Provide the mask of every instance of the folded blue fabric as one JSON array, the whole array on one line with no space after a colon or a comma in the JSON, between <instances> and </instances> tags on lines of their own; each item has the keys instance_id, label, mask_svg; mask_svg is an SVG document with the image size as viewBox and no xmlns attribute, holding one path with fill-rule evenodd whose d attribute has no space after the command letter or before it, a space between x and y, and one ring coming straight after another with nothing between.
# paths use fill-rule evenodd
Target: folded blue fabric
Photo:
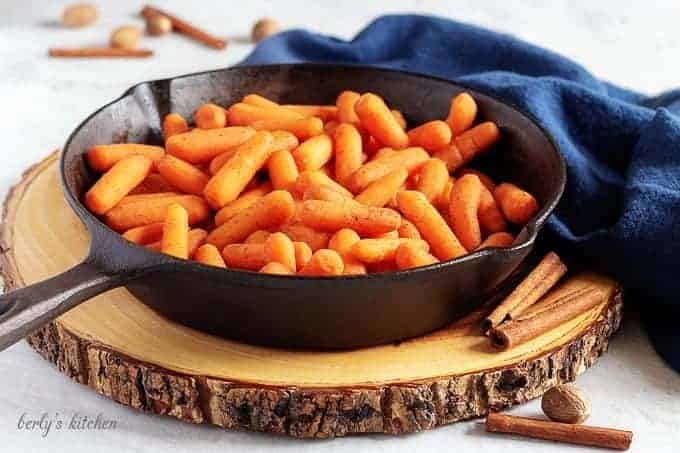
<instances>
[{"instance_id":1,"label":"folded blue fabric","mask_svg":"<svg viewBox=\"0 0 680 453\"><path fill-rule=\"evenodd\" d=\"M546 238L560 253L578 257L590 266L607 272L622 282L630 300L638 304L656 349L676 370L680 368L680 328L680 196L680 90L652 98L603 82L569 59L506 35L440 18L408 15L380 17L349 42L298 30L281 33L261 43L242 64L307 62L358 63L425 73L458 81L511 102L533 115L554 136L569 166L567 187L561 203L549 221Z\"/></svg>"}]
</instances>

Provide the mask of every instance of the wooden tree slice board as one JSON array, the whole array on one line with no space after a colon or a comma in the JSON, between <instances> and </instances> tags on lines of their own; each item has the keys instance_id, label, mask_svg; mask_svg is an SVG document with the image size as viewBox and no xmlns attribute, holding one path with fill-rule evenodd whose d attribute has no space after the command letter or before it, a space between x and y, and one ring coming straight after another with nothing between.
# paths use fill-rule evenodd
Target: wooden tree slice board
<instances>
[{"instance_id":1,"label":"wooden tree slice board","mask_svg":"<svg viewBox=\"0 0 680 453\"><path fill-rule=\"evenodd\" d=\"M120 403L194 423L210 423L227 428L281 433L293 436L323 438L370 432L397 434L425 430L533 399L554 385L572 380L592 364L607 348L608 338L618 327L622 313L621 295L616 282L588 272L570 278L548 298L584 285L596 285L609 295L603 304L528 343L506 352L494 352L479 331L480 312L430 335L400 343L352 351L330 352L287 351L248 345L210 336L168 321L138 301L124 289L114 290L88 301L28 337L30 345L69 377ZM66 270L84 258L89 241L87 232L63 198L58 173L56 153L28 170L7 197L2 231L3 251L0 263L8 290L34 283Z\"/></svg>"}]
</instances>

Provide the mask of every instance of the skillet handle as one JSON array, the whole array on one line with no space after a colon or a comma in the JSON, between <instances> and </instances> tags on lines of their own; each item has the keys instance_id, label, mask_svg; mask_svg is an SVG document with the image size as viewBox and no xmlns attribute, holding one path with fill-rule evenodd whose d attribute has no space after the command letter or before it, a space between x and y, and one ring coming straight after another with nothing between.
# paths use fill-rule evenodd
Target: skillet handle
<instances>
[{"instance_id":1,"label":"skillet handle","mask_svg":"<svg viewBox=\"0 0 680 453\"><path fill-rule=\"evenodd\" d=\"M48 322L88 299L113 288L120 286L131 278L123 275L106 275L100 271L92 264L86 260L65 272L49 279L0 296L0 352Z\"/></svg>"}]
</instances>

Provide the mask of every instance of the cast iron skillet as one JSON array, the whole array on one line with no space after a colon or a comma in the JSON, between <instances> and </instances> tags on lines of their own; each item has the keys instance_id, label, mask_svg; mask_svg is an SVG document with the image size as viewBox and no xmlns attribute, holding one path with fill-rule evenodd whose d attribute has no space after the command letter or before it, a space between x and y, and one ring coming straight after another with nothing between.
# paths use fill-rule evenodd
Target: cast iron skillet
<instances>
[{"instance_id":1,"label":"cast iron skillet","mask_svg":"<svg viewBox=\"0 0 680 453\"><path fill-rule=\"evenodd\" d=\"M92 240L88 257L80 264L58 276L0 297L5 309L0 317L0 348L4 349L35 329L95 295L123 285L140 300L169 319L209 333L247 342L282 347L325 349L363 347L412 337L440 328L465 313L506 278L531 251L539 231L560 198L565 184L565 165L552 139L530 117L497 99L446 80L397 71L355 66L297 64L237 67L142 83L129 89L123 96L93 113L71 134L61 155L60 169L66 199L89 231ZM332 104L340 91L348 89L381 94L413 124L445 117L451 97L464 89L472 93L479 106L479 117L496 122L502 130L502 142L478 161L478 165L500 180L516 182L536 196L542 207L536 217L521 230L513 247L486 249L454 260L412 270L352 277L316 278L264 275L251 272L225 270L176 259L130 244L89 212L79 200L96 178L83 159L89 146L102 143L130 142L162 144L161 120L168 112L177 112L190 119L198 106L208 101L227 106L254 92L284 103Z\"/></svg>"}]
</instances>

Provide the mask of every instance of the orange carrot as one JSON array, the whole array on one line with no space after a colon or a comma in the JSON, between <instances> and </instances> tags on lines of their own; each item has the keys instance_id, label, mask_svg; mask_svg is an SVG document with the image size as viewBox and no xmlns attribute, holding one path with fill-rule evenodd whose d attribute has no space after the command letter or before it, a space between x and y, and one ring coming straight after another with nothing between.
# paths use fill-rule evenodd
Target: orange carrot
<instances>
[{"instance_id":1,"label":"orange carrot","mask_svg":"<svg viewBox=\"0 0 680 453\"><path fill-rule=\"evenodd\" d=\"M333 151L333 144L331 138L325 134L321 134L305 141L298 146L292 153L295 160L300 171L312 171L319 170L331 160Z\"/></svg>"},{"instance_id":2,"label":"orange carrot","mask_svg":"<svg viewBox=\"0 0 680 453\"><path fill-rule=\"evenodd\" d=\"M188 232L188 254L189 258L193 258L196 252L200 246L204 244L206 238L208 233L204 229L196 228L192 229ZM159 241L151 243L145 245L145 248L159 252L161 251L162 241Z\"/></svg>"},{"instance_id":3,"label":"orange carrot","mask_svg":"<svg viewBox=\"0 0 680 453\"><path fill-rule=\"evenodd\" d=\"M233 157L211 178L205 187L204 197L213 208L219 208L236 199L255 175L266 163L272 152L273 136L268 132L259 130L251 139L239 146Z\"/></svg>"},{"instance_id":4,"label":"orange carrot","mask_svg":"<svg viewBox=\"0 0 680 453\"><path fill-rule=\"evenodd\" d=\"M449 172L453 172L462 166L466 163L454 139L449 145L433 154L433 157L442 160L446 165Z\"/></svg>"},{"instance_id":5,"label":"orange carrot","mask_svg":"<svg viewBox=\"0 0 680 453\"><path fill-rule=\"evenodd\" d=\"M230 268L235 268L251 270L258 270L264 266L267 263L264 244L230 244L225 246L222 252L222 257L226 265Z\"/></svg>"},{"instance_id":6,"label":"orange carrot","mask_svg":"<svg viewBox=\"0 0 680 453\"><path fill-rule=\"evenodd\" d=\"M406 243L411 243L427 252L429 251L429 244L425 241L420 239L388 238L380 238L378 239L363 239L354 244L351 249L352 256L358 260L365 263L374 263L382 261L391 261L395 259L396 252L400 245Z\"/></svg>"},{"instance_id":7,"label":"orange carrot","mask_svg":"<svg viewBox=\"0 0 680 453\"><path fill-rule=\"evenodd\" d=\"M243 242L248 244L252 243L265 243L266 239L273 233L265 230L257 230L250 234Z\"/></svg>"},{"instance_id":8,"label":"orange carrot","mask_svg":"<svg viewBox=\"0 0 680 453\"><path fill-rule=\"evenodd\" d=\"M408 172L405 168L401 168L378 179L370 184L360 193L355 198L356 201L368 206L379 207L384 207L396 194L400 189L408 177Z\"/></svg>"},{"instance_id":9,"label":"orange carrot","mask_svg":"<svg viewBox=\"0 0 680 453\"><path fill-rule=\"evenodd\" d=\"M124 144L97 145L90 148L87 153L87 160L91 168L99 172L105 172L111 169L115 164L124 159L133 155L140 155L145 156L155 162L161 159L165 154L164 148L157 146L129 143L122 143Z\"/></svg>"},{"instance_id":10,"label":"orange carrot","mask_svg":"<svg viewBox=\"0 0 680 453\"><path fill-rule=\"evenodd\" d=\"M422 238L419 231L413 223L406 219L402 219L402 223L398 230L398 236L402 238L418 239Z\"/></svg>"},{"instance_id":11,"label":"orange carrot","mask_svg":"<svg viewBox=\"0 0 680 453\"><path fill-rule=\"evenodd\" d=\"M539 208L537 200L529 193L510 183L502 183L495 188L494 197L498 203L506 219L513 223L521 225L526 223L537 213Z\"/></svg>"},{"instance_id":12,"label":"orange carrot","mask_svg":"<svg viewBox=\"0 0 680 453\"><path fill-rule=\"evenodd\" d=\"M343 91L338 97L336 101L337 109L337 120L341 123L349 123L353 125L359 125L359 119L355 111L355 105L361 96L359 93L352 91Z\"/></svg>"},{"instance_id":13,"label":"orange carrot","mask_svg":"<svg viewBox=\"0 0 680 453\"><path fill-rule=\"evenodd\" d=\"M514 238L512 234L505 232L498 232L490 235L481 243L478 249L489 247L506 247L510 246L514 242Z\"/></svg>"},{"instance_id":14,"label":"orange carrot","mask_svg":"<svg viewBox=\"0 0 680 453\"><path fill-rule=\"evenodd\" d=\"M164 192L172 192L177 190L167 182L160 174L156 173L150 173L144 180L131 191L130 190L130 195L137 194L144 194Z\"/></svg>"},{"instance_id":15,"label":"orange carrot","mask_svg":"<svg viewBox=\"0 0 680 453\"><path fill-rule=\"evenodd\" d=\"M303 202L299 215L302 222L309 227L320 230L333 232L343 228L350 228L361 234L379 234L397 229L401 222L401 216L396 212L390 209L370 207L348 202L341 203L317 200L308 200Z\"/></svg>"},{"instance_id":16,"label":"orange carrot","mask_svg":"<svg viewBox=\"0 0 680 453\"><path fill-rule=\"evenodd\" d=\"M129 204L138 202L143 201L153 200L163 198L180 196L181 194L177 192L160 192L156 193L136 194L130 194L124 197L116 206L116 208Z\"/></svg>"},{"instance_id":17,"label":"orange carrot","mask_svg":"<svg viewBox=\"0 0 680 453\"><path fill-rule=\"evenodd\" d=\"M499 232L506 230L507 226L504 216L498 204L491 193L486 187L482 187L477 214L482 231L486 234L489 234Z\"/></svg>"},{"instance_id":18,"label":"orange carrot","mask_svg":"<svg viewBox=\"0 0 680 453\"><path fill-rule=\"evenodd\" d=\"M121 203L106 213L105 218L107 225L116 231L124 231L136 227L164 221L167 208L171 203L179 203L187 210L189 217L189 224L194 224L202 222L206 220L210 214L210 210L206 202L200 197L193 195L173 195L169 196L156 197L125 203ZM143 195L136 195L133 197L139 197Z\"/></svg>"},{"instance_id":19,"label":"orange carrot","mask_svg":"<svg viewBox=\"0 0 680 453\"><path fill-rule=\"evenodd\" d=\"M270 262L260 268L259 272L261 273L277 275L290 275L294 273L286 266L280 263L276 262Z\"/></svg>"},{"instance_id":20,"label":"orange carrot","mask_svg":"<svg viewBox=\"0 0 680 453\"><path fill-rule=\"evenodd\" d=\"M249 94L244 97L242 101L244 103L258 107L271 108L281 107L279 104L263 96L256 94Z\"/></svg>"},{"instance_id":21,"label":"orange carrot","mask_svg":"<svg viewBox=\"0 0 680 453\"><path fill-rule=\"evenodd\" d=\"M361 192L370 184L380 178L399 169L404 168L408 170L409 174L415 173L430 157L428 153L421 148L415 147L406 149L383 156L368 162L361 167L347 180L346 184L349 190L355 193Z\"/></svg>"},{"instance_id":22,"label":"orange carrot","mask_svg":"<svg viewBox=\"0 0 680 453\"><path fill-rule=\"evenodd\" d=\"M439 260L421 247L417 243L411 242L402 242L397 249L395 253L395 262L398 270L404 270L433 264L438 262Z\"/></svg>"},{"instance_id":23,"label":"orange carrot","mask_svg":"<svg viewBox=\"0 0 680 453\"><path fill-rule=\"evenodd\" d=\"M309 245L304 242L299 242L297 241L292 244L294 244L295 256L297 271L298 271L302 268L308 263L312 256L313 252Z\"/></svg>"},{"instance_id":24,"label":"orange carrot","mask_svg":"<svg viewBox=\"0 0 680 453\"><path fill-rule=\"evenodd\" d=\"M215 223L217 227L221 225L238 213L251 206L267 194L272 191L272 185L269 183L263 183L255 188L243 193L235 200L226 205L218 211L215 217Z\"/></svg>"},{"instance_id":25,"label":"orange carrot","mask_svg":"<svg viewBox=\"0 0 680 453\"><path fill-rule=\"evenodd\" d=\"M306 117L316 117L320 119L324 122L334 120L337 114L337 107L333 105L307 105L285 104L281 106L282 108L297 113Z\"/></svg>"},{"instance_id":26,"label":"orange carrot","mask_svg":"<svg viewBox=\"0 0 680 453\"><path fill-rule=\"evenodd\" d=\"M320 200L338 202L354 201L352 198L348 197L346 193L340 192L331 186L325 185L309 185L305 191L302 198L304 200Z\"/></svg>"},{"instance_id":27,"label":"orange carrot","mask_svg":"<svg viewBox=\"0 0 680 453\"><path fill-rule=\"evenodd\" d=\"M371 160L377 160L377 159L391 155L393 155L397 153L397 151L391 148L385 147L378 149L373 155Z\"/></svg>"},{"instance_id":28,"label":"orange carrot","mask_svg":"<svg viewBox=\"0 0 680 453\"><path fill-rule=\"evenodd\" d=\"M378 273L393 272L398 270L394 260L390 260L386 261L382 261L380 262L367 264L367 268L369 273Z\"/></svg>"},{"instance_id":29,"label":"orange carrot","mask_svg":"<svg viewBox=\"0 0 680 453\"><path fill-rule=\"evenodd\" d=\"M473 250L478 247L481 242L481 232L478 220L478 209L480 202L481 192L483 187L478 177L475 175L468 174L456 180L450 195L449 219L454 233L464 247L468 250Z\"/></svg>"},{"instance_id":30,"label":"orange carrot","mask_svg":"<svg viewBox=\"0 0 680 453\"><path fill-rule=\"evenodd\" d=\"M189 255L188 244L188 235L189 229L188 214L181 204L173 203L168 206L165 220L163 226L163 233L161 241L161 252L182 259L188 259Z\"/></svg>"},{"instance_id":31,"label":"orange carrot","mask_svg":"<svg viewBox=\"0 0 680 453\"><path fill-rule=\"evenodd\" d=\"M286 150L281 150L273 153L270 157L267 164L272 185L275 189L292 190L299 175L299 172L295 160L290 152Z\"/></svg>"},{"instance_id":32,"label":"orange carrot","mask_svg":"<svg viewBox=\"0 0 680 453\"><path fill-rule=\"evenodd\" d=\"M164 117L162 128L164 139L166 140L171 136L186 132L189 130L189 127L186 120L178 113L170 113Z\"/></svg>"},{"instance_id":33,"label":"orange carrot","mask_svg":"<svg viewBox=\"0 0 680 453\"><path fill-rule=\"evenodd\" d=\"M204 244L199 247L196 251L194 255L194 259L198 262L202 264L223 268L226 268L226 264L223 259L218 249L214 245L208 244Z\"/></svg>"},{"instance_id":34,"label":"orange carrot","mask_svg":"<svg viewBox=\"0 0 680 453\"><path fill-rule=\"evenodd\" d=\"M187 132L173 135L166 140L166 149L168 153L188 162L195 164L208 162L218 155L242 144L251 138L255 133L254 129L247 127L225 127L225 128L205 130L197 128Z\"/></svg>"},{"instance_id":35,"label":"orange carrot","mask_svg":"<svg viewBox=\"0 0 680 453\"><path fill-rule=\"evenodd\" d=\"M341 124L334 120L324 123L324 125L323 129L324 133L332 137L337 129L337 127Z\"/></svg>"},{"instance_id":36,"label":"orange carrot","mask_svg":"<svg viewBox=\"0 0 680 453\"><path fill-rule=\"evenodd\" d=\"M353 198L353 194L321 171L305 171L300 173L295 185L296 192L303 195L307 189L312 186L319 186L323 185L331 187L334 190L342 194L348 198Z\"/></svg>"},{"instance_id":37,"label":"orange carrot","mask_svg":"<svg viewBox=\"0 0 680 453\"><path fill-rule=\"evenodd\" d=\"M289 192L277 190L265 195L254 204L246 209L239 212L211 232L206 241L222 249L226 245L242 241L250 234L256 230L267 229L284 223L291 219L295 213L295 203Z\"/></svg>"},{"instance_id":38,"label":"orange carrot","mask_svg":"<svg viewBox=\"0 0 680 453\"><path fill-rule=\"evenodd\" d=\"M220 106L210 103L206 103L199 107L194 116L194 120L197 127L201 129L212 129L225 128L227 120L225 110Z\"/></svg>"},{"instance_id":39,"label":"orange carrot","mask_svg":"<svg viewBox=\"0 0 680 453\"><path fill-rule=\"evenodd\" d=\"M364 264L355 259L353 255L350 252L354 244L360 241L360 236L354 231L346 228L337 231L330 239L328 245L329 248L336 251L342 257L344 265L343 275L359 275L366 274L366 268Z\"/></svg>"},{"instance_id":40,"label":"orange carrot","mask_svg":"<svg viewBox=\"0 0 680 453\"><path fill-rule=\"evenodd\" d=\"M270 262L277 262L282 264L288 268L291 272L295 272L297 270L295 258L295 247L290 238L283 233L278 232L270 235L264 243L266 259Z\"/></svg>"},{"instance_id":41,"label":"orange carrot","mask_svg":"<svg viewBox=\"0 0 680 453\"><path fill-rule=\"evenodd\" d=\"M364 150L369 156L375 154L379 150L383 148L383 145L379 142L373 137L369 135L368 136L364 135Z\"/></svg>"},{"instance_id":42,"label":"orange carrot","mask_svg":"<svg viewBox=\"0 0 680 453\"><path fill-rule=\"evenodd\" d=\"M484 122L464 132L460 135L456 136L454 140L462 157L464 162L468 162L495 144L500 139L500 132L497 126L492 122Z\"/></svg>"},{"instance_id":43,"label":"orange carrot","mask_svg":"<svg viewBox=\"0 0 680 453\"><path fill-rule=\"evenodd\" d=\"M101 215L106 213L110 210L131 191L147 177L151 170L153 163L151 159L142 155L132 155L119 161L98 180L88 191L85 196L85 203L90 210L97 214Z\"/></svg>"},{"instance_id":44,"label":"orange carrot","mask_svg":"<svg viewBox=\"0 0 680 453\"><path fill-rule=\"evenodd\" d=\"M474 122L477 112L477 105L472 96L465 92L464 92L452 98L450 106L450 110L446 121L450 127L454 136L457 136L470 128Z\"/></svg>"},{"instance_id":45,"label":"orange carrot","mask_svg":"<svg viewBox=\"0 0 680 453\"><path fill-rule=\"evenodd\" d=\"M294 135L286 131L273 131L272 134L274 141L272 145L272 153L278 151L285 150L289 151L298 146L298 140ZM218 155L211 160L209 166L209 173L214 176L222 167L235 153L238 149L238 147L234 147Z\"/></svg>"},{"instance_id":46,"label":"orange carrot","mask_svg":"<svg viewBox=\"0 0 680 453\"><path fill-rule=\"evenodd\" d=\"M196 167L182 160L171 155L167 155L156 164L158 172L173 186L186 193L197 195L201 195L209 179L208 175L204 173Z\"/></svg>"},{"instance_id":47,"label":"orange carrot","mask_svg":"<svg viewBox=\"0 0 680 453\"><path fill-rule=\"evenodd\" d=\"M383 100L378 96L372 93L368 93L361 96L355 105L355 111L360 120L361 126L380 142L386 146L396 149L407 148L409 139L408 137Z\"/></svg>"},{"instance_id":48,"label":"orange carrot","mask_svg":"<svg viewBox=\"0 0 680 453\"><path fill-rule=\"evenodd\" d=\"M307 244L313 252L327 247L329 240L329 234L325 232L316 230L298 222L290 222L279 226L277 230L285 234L295 242L303 242Z\"/></svg>"},{"instance_id":49,"label":"orange carrot","mask_svg":"<svg viewBox=\"0 0 680 453\"><path fill-rule=\"evenodd\" d=\"M342 275L344 268L344 264L340 255L336 251L327 249L321 249L314 253L307 264L298 273L298 275L305 276L335 276Z\"/></svg>"},{"instance_id":50,"label":"orange carrot","mask_svg":"<svg viewBox=\"0 0 680 453\"><path fill-rule=\"evenodd\" d=\"M432 158L425 163L421 168L418 174L418 180L415 186L415 189L423 193L430 202L433 203L439 198L444 190L447 183L450 179L448 171L445 163L439 159L435 158Z\"/></svg>"},{"instance_id":51,"label":"orange carrot","mask_svg":"<svg viewBox=\"0 0 680 453\"><path fill-rule=\"evenodd\" d=\"M161 239L163 232L163 222L159 222L128 229L122 236L129 241L139 245L142 245L157 241Z\"/></svg>"},{"instance_id":52,"label":"orange carrot","mask_svg":"<svg viewBox=\"0 0 680 453\"><path fill-rule=\"evenodd\" d=\"M274 118L255 121L250 124L254 129L275 131L276 130L283 130L291 133L301 140L305 140L323 133L324 129L323 123L319 118L313 117L308 118Z\"/></svg>"},{"instance_id":53,"label":"orange carrot","mask_svg":"<svg viewBox=\"0 0 680 453\"><path fill-rule=\"evenodd\" d=\"M492 178L482 172L478 170L466 167L462 169L457 172L457 177L463 176L467 174L472 174L477 175L481 182L490 192L494 191L496 185Z\"/></svg>"},{"instance_id":54,"label":"orange carrot","mask_svg":"<svg viewBox=\"0 0 680 453\"><path fill-rule=\"evenodd\" d=\"M434 152L442 149L450 143L452 136L451 130L445 121L435 120L426 123L409 131L408 134L410 146L419 146L430 152Z\"/></svg>"},{"instance_id":55,"label":"orange carrot","mask_svg":"<svg viewBox=\"0 0 680 453\"><path fill-rule=\"evenodd\" d=\"M434 200L432 204L441 212L445 213L446 216L448 216L450 196L455 180L451 176L446 183L438 198Z\"/></svg>"},{"instance_id":56,"label":"orange carrot","mask_svg":"<svg viewBox=\"0 0 680 453\"><path fill-rule=\"evenodd\" d=\"M398 110L393 109L392 108L391 113L395 120L403 130L405 130L407 125L406 119L404 117L402 113Z\"/></svg>"},{"instance_id":57,"label":"orange carrot","mask_svg":"<svg viewBox=\"0 0 680 453\"><path fill-rule=\"evenodd\" d=\"M458 239L439 213L423 194L417 191L402 191L397 194L397 200L399 209L404 216L414 224L415 224L423 238L429 243L435 256L441 260L448 260L458 257L467 253L466 249L461 245Z\"/></svg>"},{"instance_id":58,"label":"orange carrot","mask_svg":"<svg viewBox=\"0 0 680 453\"><path fill-rule=\"evenodd\" d=\"M347 180L356 170L362 166L362 137L356 128L350 124L345 123L338 126L334 133L335 169L335 179L341 183Z\"/></svg>"},{"instance_id":59,"label":"orange carrot","mask_svg":"<svg viewBox=\"0 0 680 453\"><path fill-rule=\"evenodd\" d=\"M227 111L228 122L230 125L243 126L249 125L257 121L264 120L297 119L305 118L304 116L292 111L284 109L280 107L274 107L266 108L242 103L238 103L231 106Z\"/></svg>"}]
</instances>

